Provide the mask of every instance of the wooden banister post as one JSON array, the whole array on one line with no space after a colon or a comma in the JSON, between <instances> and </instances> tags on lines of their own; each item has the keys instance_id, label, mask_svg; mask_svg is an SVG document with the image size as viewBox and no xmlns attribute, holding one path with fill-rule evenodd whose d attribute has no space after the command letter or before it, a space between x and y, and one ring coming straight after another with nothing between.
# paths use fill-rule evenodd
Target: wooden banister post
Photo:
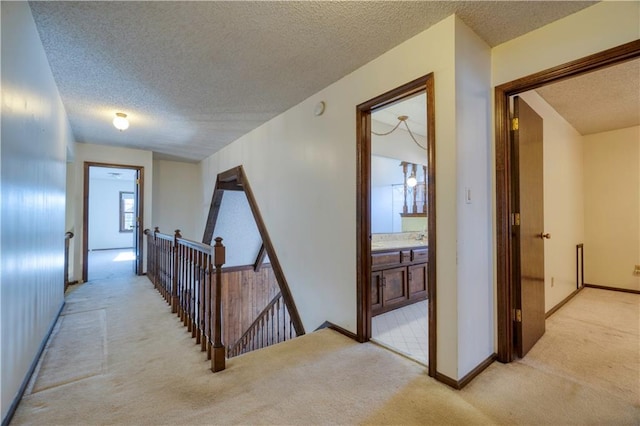
<instances>
[{"instance_id":1,"label":"wooden banister post","mask_svg":"<svg viewBox=\"0 0 640 426\"><path fill-rule=\"evenodd\" d=\"M225 348L222 342L221 329L222 322L221 307L221 287L222 277L221 273L222 267L225 262L225 248L222 244L222 238L219 237L215 238L214 253L214 264L216 269L215 292L214 307L215 305L214 328L214 342L211 369L214 373L225 369Z\"/></svg>"},{"instance_id":2,"label":"wooden banister post","mask_svg":"<svg viewBox=\"0 0 640 426\"><path fill-rule=\"evenodd\" d=\"M418 212L417 205L417 186L414 186L413 192L413 196L412 213L415 214ZM415 179L417 176L417 166L414 162L412 165L412 172L411 177L412 175Z\"/></svg>"},{"instance_id":3,"label":"wooden banister post","mask_svg":"<svg viewBox=\"0 0 640 426\"><path fill-rule=\"evenodd\" d=\"M155 277L154 256L153 243L151 239L151 232L149 228L144 229L143 233L147 238L147 275L152 283L154 283L155 287Z\"/></svg>"},{"instance_id":4,"label":"wooden banister post","mask_svg":"<svg viewBox=\"0 0 640 426\"><path fill-rule=\"evenodd\" d=\"M424 185L423 190L423 212L426 216L427 212L427 167L423 165L423 181Z\"/></svg>"},{"instance_id":5,"label":"wooden banister post","mask_svg":"<svg viewBox=\"0 0 640 426\"><path fill-rule=\"evenodd\" d=\"M173 264L171 269L172 277L171 300L172 313L178 313L178 294L177 290L178 284L178 260L177 239L182 237L178 228L174 233L173 256Z\"/></svg>"},{"instance_id":6,"label":"wooden banister post","mask_svg":"<svg viewBox=\"0 0 640 426\"><path fill-rule=\"evenodd\" d=\"M401 164L402 165L403 173L403 194L404 198L403 205L403 213L406 214L408 213L407 194L408 190L407 185L407 169L408 163L403 161Z\"/></svg>"},{"instance_id":7,"label":"wooden banister post","mask_svg":"<svg viewBox=\"0 0 640 426\"><path fill-rule=\"evenodd\" d=\"M69 280L69 264L70 260L69 258L70 240L75 235L69 231L65 233L64 256L64 290L65 292L70 283Z\"/></svg>"}]
</instances>

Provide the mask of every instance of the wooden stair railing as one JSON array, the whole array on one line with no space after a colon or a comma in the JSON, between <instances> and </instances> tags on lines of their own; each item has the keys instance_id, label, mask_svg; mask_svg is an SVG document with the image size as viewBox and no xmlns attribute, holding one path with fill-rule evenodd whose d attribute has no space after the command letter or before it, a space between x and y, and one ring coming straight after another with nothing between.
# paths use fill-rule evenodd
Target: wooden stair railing
<instances>
[{"instance_id":1,"label":"wooden stair railing","mask_svg":"<svg viewBox=\"0 0 640 426\"><path fill-rule=\"evenodd\" d=\"M283 296L283 300L296 332L296 337L305 334L303 323L296 306L282 267L272 242L247 176L242 165L240 165L217 175L208 217L206 223L202 241L206 244L211 243L222 204L223 195L225 191L244 191L247 201L263 244L254 265L254 271L259 272L264 256L268 257L274 272L279 289Z\"/></svg>"},{"instance_id":2,"label":"wooden stair railing","mask_svg":"<svg viewBox=\"0 0 640 426\"><path fill-rule=\"evenodd\" d=\"M69 254L70 248L70 241L75 235L69 231L65 233L64 254L64 290L65 292L70 284L76 284L78 281L69 282L69 266L70 258Z\"/></svg>"},{"instance_id":3,"label":"wooden stair railing","mask_svg":"<svg viewBox=\"0 0 640 426\"><path fill-rule=\"evenodd\" d=\"M221 322L221 272L225 259L225 249L222 243L222 238L215 238L215 246L208 245L182 238L180 231L176 230L173 236L160 233L157 226L153 232L147 229L144 232L147 237L147 274L150 280L171 307L172 312L176 313L198 343L211 361L211 371L217 372L225 369L225 348L222 342Z\"/></svg>"},{"instance_id":4,"label":"wooden stair railing","mask_svg":"<svg viewBox=\"0 0 640 426\"><path fill-rule=\"evenodd\" d=\"M227 357L231 358L247 352L259 349L297 337L296 331L285 305L282 294L279 292L269 303L257 317L235 344L229 346L227 350Z\"/></svg>"}]
</instances>

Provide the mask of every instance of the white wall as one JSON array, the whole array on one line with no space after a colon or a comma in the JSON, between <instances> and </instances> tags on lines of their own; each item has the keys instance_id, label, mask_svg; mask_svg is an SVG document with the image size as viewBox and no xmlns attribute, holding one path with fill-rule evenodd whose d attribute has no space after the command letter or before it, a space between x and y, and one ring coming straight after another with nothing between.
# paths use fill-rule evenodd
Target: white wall
<instances>
[{"instance_id":1,"label":"white wall","mask_svg":"<svg viewBox=\"0 0 640 426\"><path fill-rule=\"evenodd\" d=\"M544 213L544 232L551 233L551 238L544 243L545 256L544 260L545 274L545 312L550 310L576 290L576 245L584 242L584 196L583 173L583 140L581 135L545 101L535 91L522 93L521 97L543 118L543 143Z\"/></svg>"},{"instance_id":2,"label":"white wall","mask_svg":"<svg viewBox=\"0 0 640 426\"><path fill-rule=\"evenodd\" d=\"M151 229L156 226L160 227L160 232L167 234L173 234L176 229L180 229L182 237L201 242L204 230L193 218L198 217L201 207L200 201L201 185L198 164L163 160L153 160L153 221Z\"/></svg>"},{"instance_id":3,"label":"white wall","mask_svg":"<svg viewBox=\"0 0 640 426\"><path fill-rule=\"evenodd\" d=\"M634 266L640 264L640 126L584 136L585 221L585 245L584 249L585 283L627 289L640 290L640 276L633 274Z\"/></svg>"},{"instance_id":4,"label":"white wall","mask_svg":"<svg viewBox=\"0 0 640 426\"><path fill-rule=\"evenodd\" d=\"M134 247L134 236L133 232L120 232L120 192L135 192L135 181L129 180L90 178L89 207L89 250L104 249L125 248Z\"/></svg>"},{"instance_id":5,"label":"white wall","mask_svg":"<svg viewBox=\"0 0 640 426\"><path fill-rule=\"evenodd\" d=\"M225 249L226 261L224 267L240 266L245 265L252 265L256 259L262 244L262 240L246 196L243 191L225 191L223 196L217 221L213 234L213 238L222 237L226 250Z\"/></svg>"},{"instance_id":6,"label":"white wall","mask_svg":"<svg viewBox=\"0 0 640 426\"><path fill-rule=\"evenodd\" d=\"M456 102L456 175L451 177L456 182L457 260L458 286L449 290L457 291L452 297L457 298L458 344L458 378L463 377L494 353L494 321L493 276L491 252L493 231L492 223L491 180L491 94L491 52L489 46L464 24L460 19L456 18L455 46L456 50L455 64L456 84L455 90ZM468 190L472 199L468 203L465 197ZM440 288L438 288L438 301L440 300ZM438 256L442 255L438 246ZM440 345L441 336L437 336Z\"/></svg>"},{"instance_id":7,"label":"white wall","mask_svg":"<svg viewBox=\"0 0 640 426\"><path fill-rule=\"evenodd\" d=\"M328 319L350 331L356 331L356 129L355 106L425 74L435 72L437 161L439 165L437 182L438 250L438 370L451 377L457 377L455 288L456 284L455 154L454 43L454 18L451 17L393 49L231 144L201 163L203 188L200 224L205 223L216 174L243 164L307 331L312 330ZM322 99L327 105L324 115L317 117L313 115L314 105Z\"/></svg>"},{"instance_id":8,"label":"white wall","mask_svg":"<svg viewBox=\"0 0 640 426\"><path fill-rule=\"evenodd\" d=\"M64 261L66 149L72 142L70 126L41 43L27 2L1 2L1 92L2 96L1 129L1 234L0 296L1 302L1 412L3 423L39 351L63 304L63 271Z\"/></svg>"},{"instance_id":9,"label":"white wall","mask_svg":"<svg viewBox=\"0 0 640 426\"><path fill-rule=\"evenodd\" d=\"M82 240L84 231L82 220L83 216L84 162L91 162L132 166L144 166L143 229L152 229L153 223L152 210L153 160L151 151L147 151L83 143L76 143L75 172L76 189L73 202L75 206L75 236L72 241L74 245L74 269L75 273L71 280L81 280L82 262ZM146 271L146 254L144 254L144 271Z\"/></svg>"},{"instance_id":10,"label":"white wall","mask_svg":"<svg viewBox=\"0 0 640 426\"><path fill-rule=\"evenodd\" d=\"M492 80L494 86L504 83L596 53L640 38L640 2L604 1L495 47L492 50Z\"/></svg>"}]
</instances>

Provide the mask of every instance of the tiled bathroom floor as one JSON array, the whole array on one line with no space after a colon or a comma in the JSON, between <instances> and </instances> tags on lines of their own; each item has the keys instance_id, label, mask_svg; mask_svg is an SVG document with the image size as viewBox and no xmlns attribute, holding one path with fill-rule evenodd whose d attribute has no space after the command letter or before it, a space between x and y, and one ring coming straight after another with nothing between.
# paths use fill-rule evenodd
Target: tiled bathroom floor
<instances>
[{"instance_id":1,"label":"tiled bathroom floor","mask_svg":"<svg viewBox=\"0 0 640 426\"><path fill-rule=\"evenodd\" d=\"M427 300L416 303L376 316L372 318L372 340L410 357L421 363L426 365L428 360L428 302Z\"/></svg>"}]
</instances>

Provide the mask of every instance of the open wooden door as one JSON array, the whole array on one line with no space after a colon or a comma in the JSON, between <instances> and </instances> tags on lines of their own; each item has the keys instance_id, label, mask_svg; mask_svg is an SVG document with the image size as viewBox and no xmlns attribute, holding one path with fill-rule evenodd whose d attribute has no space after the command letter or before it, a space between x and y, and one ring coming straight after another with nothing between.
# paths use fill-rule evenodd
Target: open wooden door
<instances>
[{"instance_id":1,"label":"open wooden door","mask_svg":"<svg viewBox=\"0 0 640 426\"><path fill-rule=\"evenodd\" d=\"M512 184L513 192L512 220L513 228L513 275L515 318L515 327L514 331L516 351L519 357L523 357L545 332L544 260L544 239L551 236L544 233L543 174L543 119L519 97L514 97L513 140L512 158L513 164Z\"/></svg>"}]
</instances>

